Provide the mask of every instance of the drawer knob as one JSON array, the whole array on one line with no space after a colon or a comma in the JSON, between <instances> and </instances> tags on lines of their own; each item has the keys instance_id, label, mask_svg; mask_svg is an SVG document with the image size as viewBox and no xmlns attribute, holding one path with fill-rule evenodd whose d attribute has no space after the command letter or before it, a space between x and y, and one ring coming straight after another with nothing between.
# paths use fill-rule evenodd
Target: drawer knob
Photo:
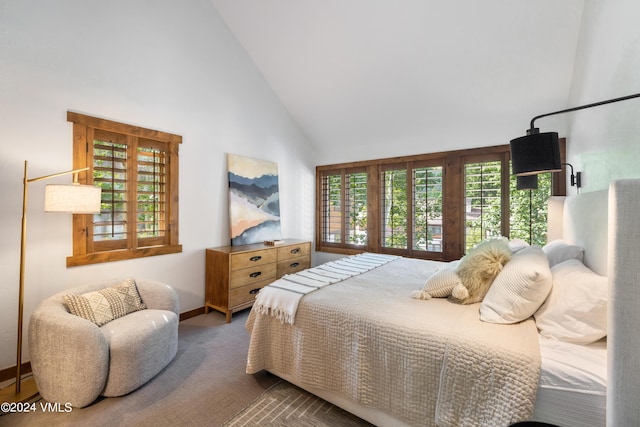
<instances>
[{"instance_id":1,"label":"drawer knob","mask_svg":"<svg viewBox=\"0 0 640 427\"><path fill-rule=\"evenodd\" d=\"M260 256L254 256L250 258L250 261L255 262L259 261L262 257Z\"/></svg>"},{"instance_id":2,"label":"drawer knob","mask_svg":"<svg viewBox=\"0 0 640 427\"><path fill-rule=\"evenodd\" d=\"M291 264L290 265L291 268L295 268L295 267L299 266L299 263L297 262L295 262Z\"/></svg>"},{"instance_id":3,"label":"drawer knob","mask_svg":"<svg viewBox=\"0 0 640 427\"><path fill-rule=\"evenodd\" d=\"M261 275L262 274L259 270L258 272L254 272L249 275L251 278L255 278Z\"/></svg>"},{"instance_id":4,"label":"drawer knob","mask_svg":"<svg viewBox=\"0 0 640 427\"><path fill-rule=\"evenodd\" d=\"M253 289L249 291L249 294L253 295L257 294L260 290L262 288L255 288L257 289Z\"/></svg>"},{"instance_id":5,"label":"drawer knob","mask_svg":"<svg viewBox=\"0 0 640 427\"><path fill-rule=\"evenodd\" d=\"M292 254L296 254L300 252L300 248L296 248L294 249L293 249L289 252Z\"/></svg>"}]
</instances>

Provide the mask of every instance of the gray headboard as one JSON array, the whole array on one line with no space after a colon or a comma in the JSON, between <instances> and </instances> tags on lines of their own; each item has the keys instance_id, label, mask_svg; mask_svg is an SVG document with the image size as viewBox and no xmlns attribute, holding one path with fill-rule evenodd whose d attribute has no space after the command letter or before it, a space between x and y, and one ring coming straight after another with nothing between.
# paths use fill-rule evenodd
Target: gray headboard
<instances>
[{"instance_id":1,"label":"gray headboard","mask_svg":"<svg viewBox=\"0 0 640 427\"><path fill-rule=\"evenodd\" d=\"M607 426L619 427L640 425L640 258L640 180L621 180L612 182L609 189L609 282L610 286L609 297L608 368L607 405Z\"/></svg>"},{"instance_id":2,"label":"gray headboard","mask_svg":"<svg viewBox=\"0 0 640 427\"><path fill-rule=\"evenodd\" d=\"M585 264L596 272L609 278L608 345L607 427L625 427L640 424L640 330L640 179L613 181L608 189L564 198L552 197L549 202L548 240L560 238L585 248Z\"/></svg>"},{"instance_id":3,"label":"gray headboard","mask_svg":"<svg viewBox=\"0 0 640 427\"><path fill-rule=\"evenodd\" d=\"M584 261L585 265L602 276L608 276L608 190L603 190L565 197L552 197L549 202L548 241L559 238L585 249Z\"/></svg>"}]
</instances>

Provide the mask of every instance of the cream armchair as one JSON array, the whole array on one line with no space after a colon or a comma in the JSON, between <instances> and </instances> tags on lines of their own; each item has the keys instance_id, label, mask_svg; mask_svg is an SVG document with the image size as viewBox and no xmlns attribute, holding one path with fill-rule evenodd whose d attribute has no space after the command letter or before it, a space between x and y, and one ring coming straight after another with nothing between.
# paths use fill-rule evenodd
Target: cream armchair
<instances>
[{"instance_id":1,"label":"cream armchair","mask_svg":"<svg viewBox=\"0 0 640 427\"><path fill-rule=\"evenodd\" d=\"M29 326L29 345L32 371L40 394L46 401L68 403L75 407L85 407L101 395L109 397L125 395L143 385L161 371L176 356L178 343L179 302L175 289L163 283L137 279L136 284L141 298L147 309L136 311L99 326L87 319L71 314L65 304L64 295L73 294L80 295L116 285L123 280L116 280L69 289L50 297L41 303L32 314Z\"/></svg>"}]
</instances>

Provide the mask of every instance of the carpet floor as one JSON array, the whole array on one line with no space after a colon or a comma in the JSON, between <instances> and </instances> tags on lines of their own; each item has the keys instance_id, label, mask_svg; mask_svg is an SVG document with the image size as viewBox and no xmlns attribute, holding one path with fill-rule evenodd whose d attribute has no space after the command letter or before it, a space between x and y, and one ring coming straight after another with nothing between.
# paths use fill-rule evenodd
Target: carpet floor
<instances>
[{"instance_id":1,"label":"carpet floor","mask_svg":"<svg viewBox=\"0 0 640 427\"><path fill-rule=\"evenodd\" d=\"M129 427L146 426L160 427L169 426L219 426L241 411L280 379L267 373L249 375L245 373L246 356L250 336L244 327L249 310L234 314L231 324L225 323L225 316L220 313L212 312L180 322L179 331L179 345L176 357L169 365L148 383L128 395L116 398L101 398L87 407L80 409L74 408L69 412L52 410L43 400L36 400L31 412L13 413L0 416L0 426L22 427L68 427L83 426L102 427L125 426Z\"/></svg>"},{"instance_id":2,"label":"carpet floor","mask_svg":"<svg viewBox=\"0 0 640 427\"><path fill-rule=\"evenodd\" d=\"M369 423L287 382L282 380L271 387L260 396L251 404L232 419L225 423L223 427L284 427L288 426L305 427L348 427L371 426Z\"/></svg>"}]
</instances>

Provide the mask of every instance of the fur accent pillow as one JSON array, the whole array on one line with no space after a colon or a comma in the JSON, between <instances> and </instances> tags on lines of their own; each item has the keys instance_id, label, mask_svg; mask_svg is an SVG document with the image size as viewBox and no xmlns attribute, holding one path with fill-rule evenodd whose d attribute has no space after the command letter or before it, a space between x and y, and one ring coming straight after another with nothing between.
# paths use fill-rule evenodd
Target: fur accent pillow
<instances>
[{"instance_id":1,"label":"fur accent pillow","mask_svg":"<svg viewBox=\"0 0 640 427\"><path fill-rule=\"evenodd\" d=\"M434 297L439 298L448 297L455 286L461 283L454 266L448 266L437 271L431 276L427 280L422 290L415 291L412 293L412 297L417 299L428 300Z\"/></svg>"},{"instance_id":2,"label":"fur accent pillow","mask_svg":"<svg viewBox=\"0 0 640 427\"><path fill-rule=\"evenodd\" d=\"M462 283L453 288L452 293L453 299L463 304L470 304L482 301L494 280L502 270L504 266L511 258L512 253L507 243L504 239L490 239L482 242L472 249L462 259L456 271Z\"/></svg>"},{"instance_id":3,"label":"fur accent pillow","mask_svg":"<svg viewBox=\"0 0 640 427\"><path fill-rule=\"evenodd\" d=\"M63 297L71 314L73 314L91 321L99 327L113 320L139 310L146 308L139 295L136 284L134 279L131 278L113 287L105 288L100 290L79 295L70 294Z\"/></svg>"}]
</instances>

